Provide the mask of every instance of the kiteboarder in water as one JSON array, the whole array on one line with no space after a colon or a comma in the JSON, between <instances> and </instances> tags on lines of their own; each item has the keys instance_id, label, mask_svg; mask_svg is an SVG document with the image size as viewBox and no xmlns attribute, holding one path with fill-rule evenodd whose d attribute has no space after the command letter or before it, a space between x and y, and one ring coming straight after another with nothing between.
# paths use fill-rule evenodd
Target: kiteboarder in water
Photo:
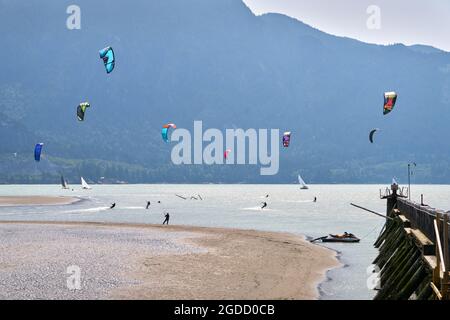
<instances>
[{"instance_id":1,"label":"kiteboarder in water","mask_svg":"<svg viewBox=\"0 0 450 320\"><path fill-rule=\"evenodd\" d=\"M167 226L169 224L169 220L170 216L168 212L165 214L165 219L163 223L163 225L167 223Z\"/></svg>"},{"instance_id":2,"label":"kiteboarder in water","mask_svg":"<svg viewBox=\"0 0 450 320\"><path fill-rule=\"evenodd\" d=\"M149 202L151 201L147 201L146 209L148 209L151 203Z\"/></svg>"},{"instance_id":3,"label":"kiteboarder in water","mask_svg":"<svg viewBox=\"0 0 450 320\"><path fill-rule=\"evenodd\" d=\"M314 198L313 202L317 202L317 197L314 197Z\"/></svg>"},{"instance_id":4,"label":"kiteboarder in water","mask_svg":"<svg viewBox=\"0 0 450 320\"><path fill-rule=\"evenodd\" d=\"M263 202L263 204L261 208L261 209L265 209L263 208L267 207L267 202Z\"/></svg>"},{"instance_id":5,"label":"kiteboarder in water","mask_svg":"<svg viewBox=\"0 0 450 320\"><path fill-rule=\"evenodd\" d=\"M116 203L113 203L110 207L110 209L113 209L116 205Z\"/></svg>"}]
</instances>

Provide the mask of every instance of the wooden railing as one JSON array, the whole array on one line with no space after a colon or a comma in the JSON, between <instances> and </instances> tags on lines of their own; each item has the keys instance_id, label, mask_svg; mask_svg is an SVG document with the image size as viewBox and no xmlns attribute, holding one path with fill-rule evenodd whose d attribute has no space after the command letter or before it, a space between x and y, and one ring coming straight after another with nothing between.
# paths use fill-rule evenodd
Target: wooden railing
<instances>
[{"instance_id":1,"label":"wooden railing","mask_svg":"<svg viewBox=\"0 0 450 320\"><path fill-rule=\"evenodd\" d=\"M440 212L436 212L436 216L434 221L434 225L436 242L436 266L433 272L433 282L430 284L438 299L442 300L444 299L446 300L450 298L449 289L449 248L448 241L449 231L448 233L449 225L449 221L447 213L443 215L442 221ZM444 240L442 246L441 242L441 236ZM440 224L442 227L442 234L440 228Z\"/></svg>"},{"instance_id":2,"label":"wooden railing","mask_svg":"<svg viewBox=\"0 0 450 320\"><path fill-rule=\"evenodd\" d=\"M422 204L418 204L405 199L397 198L397 207L402 214L409 220L413 228L421 230L429 239L435 243L435 247L436 265L433 271L433 280L430 285L438 299L450 299L449 286L449 264L450 246L449 229L450 227L448 214L442 211Z\"/></svg>"}]
</instances>

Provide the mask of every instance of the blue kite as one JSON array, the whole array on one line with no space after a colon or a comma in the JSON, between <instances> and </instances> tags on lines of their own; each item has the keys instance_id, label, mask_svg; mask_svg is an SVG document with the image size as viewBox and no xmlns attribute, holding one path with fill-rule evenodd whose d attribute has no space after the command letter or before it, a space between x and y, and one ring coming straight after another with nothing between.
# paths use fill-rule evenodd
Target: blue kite
<instances>
[{"instance_id":1,"label":"blue kite","mask_svg":"<svg viewBox=\"0 0 450 320\"><path fill-rule=\"evenodd\" d=\"M39 162L40 161L41 153L43 145L43 143L39 143L35 145L34 155L35 161Z\"/></svg>"},{"instance_id":2,"label":"blue kite","mask_svg":"<svg viewBox=\"0 0 450 320\"><path fill-rule=\"evenodd\" d=\"M107 47L99 51L100 58L103 60L106 71L108 74L112 72L115 66L115 55L112 47Z\"/></svg>"}]
</instances>

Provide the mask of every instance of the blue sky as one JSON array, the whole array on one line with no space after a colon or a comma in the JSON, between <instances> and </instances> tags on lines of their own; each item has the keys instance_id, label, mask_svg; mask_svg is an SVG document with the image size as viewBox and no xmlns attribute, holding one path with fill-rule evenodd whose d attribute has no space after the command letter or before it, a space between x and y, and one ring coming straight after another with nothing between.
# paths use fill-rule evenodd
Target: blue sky
<instances>
[{"instance_id":1,"label":"blue sky","mask_svg":"<svg viewBox=\"0 0 450 320\"><path fill-rule=\"evenodd\" d=\"M331 34L350 37L366 42L381 44L403 43L407 45L418 44L431 45L450 52L450 0L243 0L250 9L257 15L269 12L282 13L298 19L316 28ZM367 22L374 12L367 13L368 8L373 5L379 7L380 28L367 28Z\"/></svg>"}]
</instances>

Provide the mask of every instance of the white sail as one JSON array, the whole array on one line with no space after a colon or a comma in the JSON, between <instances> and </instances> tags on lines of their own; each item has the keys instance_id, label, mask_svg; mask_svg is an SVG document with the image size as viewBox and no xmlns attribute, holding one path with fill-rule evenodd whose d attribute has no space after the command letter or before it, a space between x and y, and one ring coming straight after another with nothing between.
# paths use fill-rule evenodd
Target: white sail
<instances>
[{"instance_id":1,"label":"white sail","mask_svg":"<svg viewBox=\"0 0 450 320\"><path fill-rule=\"evenodd\" d=\"M301 189L308 189L308 187L305 182L300 175L298 175L298 179L300 186L301 184Z\"/></svg>"},{"instance_id":2,"label":"white sail","mask_svg":"<svg viewBox=\"0 0 450 320\"><path fill-rule=\"evenodd\" d=\"M81 179L81 185L83 189L91 189L91 188L83 178L82 176Z\"/></svg>"}]
</instances>

